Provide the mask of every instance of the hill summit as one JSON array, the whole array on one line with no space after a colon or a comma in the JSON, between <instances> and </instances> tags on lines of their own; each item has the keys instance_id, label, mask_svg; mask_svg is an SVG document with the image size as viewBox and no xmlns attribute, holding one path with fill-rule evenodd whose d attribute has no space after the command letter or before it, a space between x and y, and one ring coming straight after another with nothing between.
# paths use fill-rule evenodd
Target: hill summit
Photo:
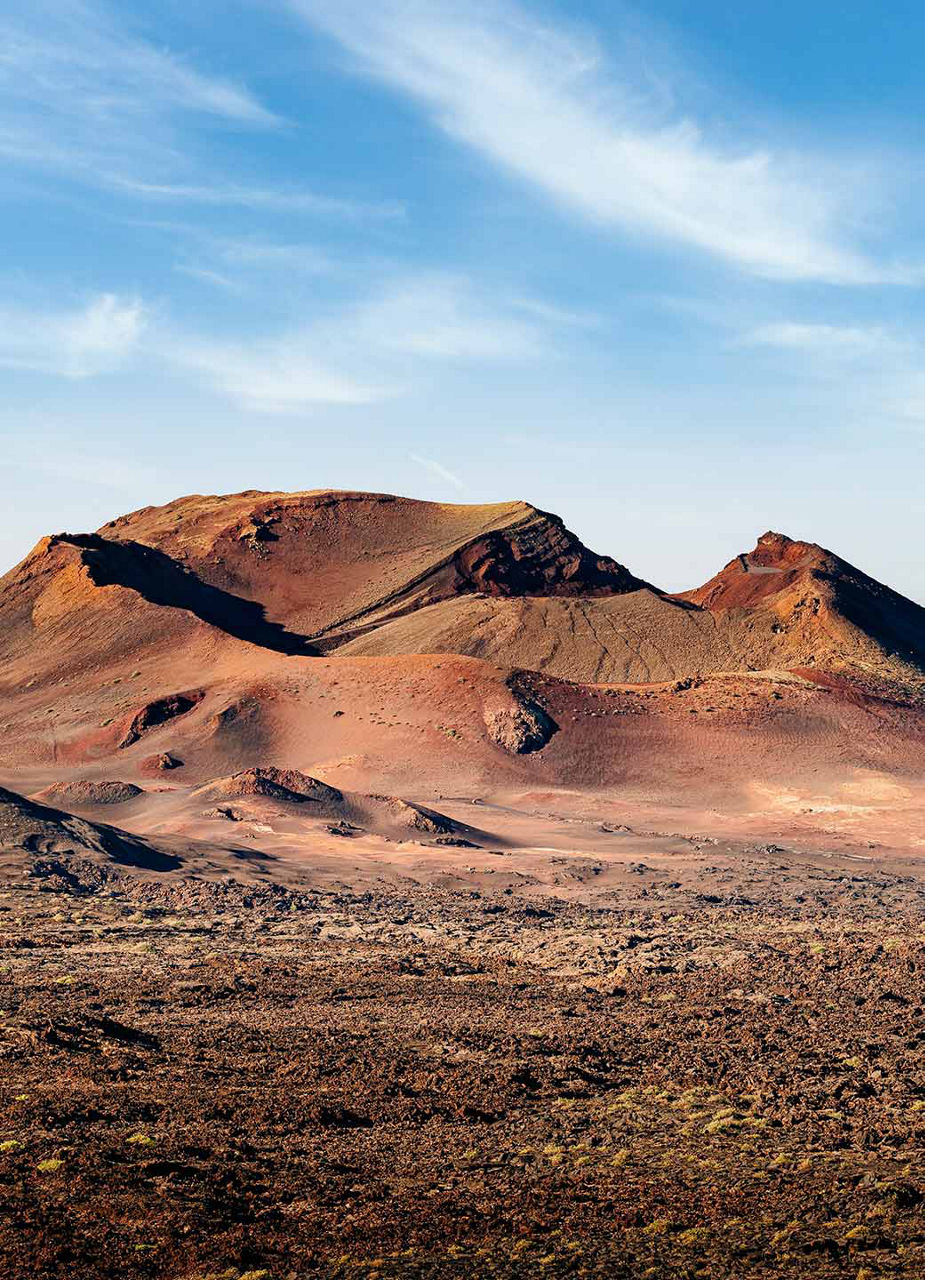
<instances>
[{"instance_id":1,"label":"hill summit","mask_svg":"<svg viewBox=\"0 0 925 1280\"><path fill-rule=\"evenodd\" d=\"M188 497L117 518L94 533L50 536L0 582L0 650L11 679L27 671L32 681L139 657L153 645L172 648L181 687L200 686L211 654L237 643L292 657L335 653L358 657L450 652L585 682L655 682L725 671L810 668L903 682L925 676L925 611L821 547L770 531L702 586L673 596L651 586L613 558L592 552L554 516L524 502L484 505L441 504L346 490Z\"/></svg>"}]
</instances>

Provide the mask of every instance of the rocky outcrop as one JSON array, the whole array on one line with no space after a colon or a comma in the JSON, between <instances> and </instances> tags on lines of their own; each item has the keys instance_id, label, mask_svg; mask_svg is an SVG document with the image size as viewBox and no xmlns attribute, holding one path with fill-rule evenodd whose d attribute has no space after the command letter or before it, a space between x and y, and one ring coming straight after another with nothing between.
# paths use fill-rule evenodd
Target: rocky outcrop
<instances>
[{"instance_id":1,"label":"rocky outcrop","mask_svg":"<svg viewBox=\"0 0 925 1280\"><path fill-rule=\"evenodd\" d=\"M145 793L142 788L132 783L112 780L98 781L81 779L73 781L52 784L36 794L35 799L66 808L71 806L80 808L123 804Z\"/></svg>"},{"instance_id":2,"label":"rocky outcrop","mask_svg":"<svg viewBox=\"0 0 925 1280\"><path fill-rule=\"evenodd\" d=\"M516 694L511 705L487 708L484 717L489 736L496 744L509 753L517 755L528 754L542 750L558 730L558 725L539 704Z\"/></svg>"},{"instance_id":3,"label":"rocky outcrop","mask_svg":"<svg viewBox=\"0 0 925 1280\"><path fill-rule=\"evenodd\" d=\"M381 795L371 795L360 798L360 804L373 807L380 817L388 820L398 826L417 833L436 835L448 835L457 830L457 824L443 815L419 805L393 796Z\"/></svg>"},{"instance_id":4,"label":"rocky outcrop","mask_svg":"<svg viewBox=\"0 0 925 1280\"><path fill-rule=\"evenodd\" d=\"M141 771L147 774L156 774L162 772L172 771L183 767L184 762L167 751L147 757L141 764Z\"/></svg>"},{"instance_id":5,"label":"rocky outcrop","mask_svg":"<svg viewBox=\"0 0 925 1280\"><path fill-rule=\"evenodd\" d=\"M134 744L147 732L191 711L202 701L205 695L203 690L190 690L183 692L169 695L152 701L146 704L133 714L128 721L119 744L119 748L126 748Z\"/></svg>"},{"instance_id":6,"label":"rocky outcrop","mask_svg":"<svg viewBox=\"0 0 925 1280\"><path fill-rule=\"evenodd\" d=\"M253 767L222 779L206 784L199 792L215 799L254 796L264 797L292 803L317 802L335 804L343 800L342 792L316 779L295 770L266 767Z\"/></svg>"},{"instance_id":7,"label":"rocky outcrop","mask_svg":"<svg viewBox=\"0 0 925 1280\"><path fill-rule=\"evenodd\" d=\"M518 524L491 532L462 549L455 558L460 590L471 590L494 596L596 596L620 594L649 586L612 558L596 556L569 531L559 517L531 508L528 517Z\"/></svg>"},{"instance_id":8,"label":"rocky outcrop","mask_svg":"<svg viewBox=\"0 0 925 1280\"><path fill-rule=\"evenodd\" d=\"M770 531L761 536L752 552L738 554L716 575L701 587L681 594L679 598L712 611L753 607L771 596L778 594L800 577L808 581L816 577L824 578L837 570L837 558L817 545L793 540L782 534Z\"/></svg>"}]
</instances>

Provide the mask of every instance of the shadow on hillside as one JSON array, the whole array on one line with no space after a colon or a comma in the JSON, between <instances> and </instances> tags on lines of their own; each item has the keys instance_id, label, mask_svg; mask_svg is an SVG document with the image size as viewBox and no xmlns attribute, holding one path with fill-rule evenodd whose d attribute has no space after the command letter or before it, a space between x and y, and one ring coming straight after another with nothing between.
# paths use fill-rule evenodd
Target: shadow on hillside
<instances>
[{"instance_id":1,"label":"shadow on hillside","mask_svg":"<svg viewBox=\"0 0 925 1280\"><path fill-rule=\"evenodd\" d=\"M318 653L306 638L266 619L263 606L208 584L163 552L133 541L110 541L96 534L84 535L60 535L56 541L78 547L85 552L84 561L96 586L116 585L135 591L149 603L182 609L235 638L290 656L312 656Z\"/></svg>"}]
</instances>

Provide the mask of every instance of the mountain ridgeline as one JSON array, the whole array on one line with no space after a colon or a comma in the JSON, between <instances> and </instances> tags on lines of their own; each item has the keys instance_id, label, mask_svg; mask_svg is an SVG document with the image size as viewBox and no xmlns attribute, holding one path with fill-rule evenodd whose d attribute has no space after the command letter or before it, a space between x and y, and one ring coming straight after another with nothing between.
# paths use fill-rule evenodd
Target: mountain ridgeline
<instances>
[{"instance_id":1,"label":"mountain ridgeline","mask_svg":"<svg viewBox=\"0 0 925 1280\"><path fill-rule=\"evenodd\" d=\"M192 496L115 519L94 534L50 536L0 581L0 659L10 677L27 668L33 681L139 655L154 645L171 645L179 671L188 660L200 684L204 653L238 645L306 658L335 654L352 658L451 653L585 683L656 683L724 672L797 671L912 687L925 676L925 610L818 546L768 532L703 586L673 596L644 581L616 560L589 551L557 518L523 502L473 506L428 503L378 494L320 491L294 494L249 492L225 497Z\"/></svg>"}]
</instances>

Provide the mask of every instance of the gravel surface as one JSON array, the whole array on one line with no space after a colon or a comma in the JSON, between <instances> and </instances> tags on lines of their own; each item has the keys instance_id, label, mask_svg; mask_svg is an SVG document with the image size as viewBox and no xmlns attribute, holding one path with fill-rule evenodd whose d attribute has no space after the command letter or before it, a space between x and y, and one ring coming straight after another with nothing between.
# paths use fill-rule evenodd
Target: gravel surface
<instances>
[{"instance_id":1,"label":"gravel surface","mask_svg":"<svg viewBox=\"0 0 925 1280\"><path fill-rule=\"evenodd\" d=\"M920 1277L925 1274L924 915L920 881L879 873L814 870L750 879L748 897L719 870L694 900L667 903L638 887L590 903L411 887L358 894L181 882L167 888L119 874L96 878L75 860L69 877L42 863L0 897L0 1275L35 1280L163 1280L523 1276L690 1277Z\"/></svg>"}]
</instances>

